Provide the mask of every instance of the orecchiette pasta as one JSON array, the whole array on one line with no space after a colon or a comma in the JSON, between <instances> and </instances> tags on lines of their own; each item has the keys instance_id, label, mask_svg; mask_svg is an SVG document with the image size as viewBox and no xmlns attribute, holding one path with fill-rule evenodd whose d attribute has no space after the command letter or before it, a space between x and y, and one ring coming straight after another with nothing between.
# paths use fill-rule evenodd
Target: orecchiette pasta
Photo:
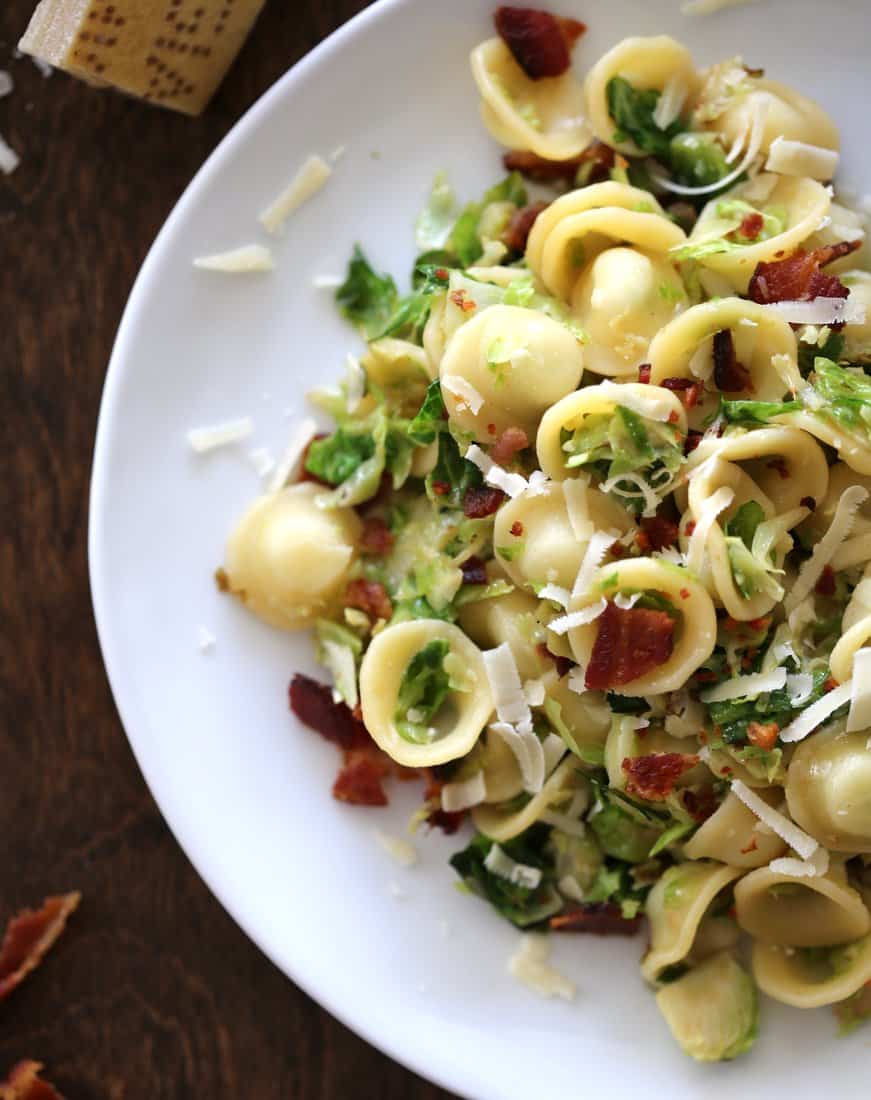
<instances>
[{"instance_id":1,"label":"orecchiette pasta","mask_svg":"<svg viewBox=\"0 0 871 1100\"><path fill-rule=\"evenodd\" d=\"M569 70L562 76L532 80L525 74L501 39L495 38L483 42L473 50L470 58L472 73L481 95L481 110L484 123L496 141L510 148L529 150L546 160L565 160L576 156L586 148L593 136L584 115L583 89Z\"/></svg>"},{"instance_id":2,"label":"orecchiette pasta","mask_svg":"<svg viewBox=\"0 0 871 1100\"><path fill-rule=\"evenodd\" d=\"M754 942L752 955L753 975L761 990L777 1001L800 1008L814 1008L837 1003L851 996L871 980L871 935L866 935L852 943L832 948L826 953L817 949L806 951L792 949L783 945Z\"/></svg>"},{"instance_id":3,"label":"orecchiette pasta","mask_svg":"<svg viewBox=\"0 0 871 1100\"><path fill-rule=\"evenodd\" d=\"M786 852L786 845L776 834L764 829L756 816L734 794L729 793L717 809L684 844L685 855L690 859L713 859L733 867L746 868L761 867ZM782 792L777 788L756 790L756 793L770 805L775 805L782 800Z\"/></svg>"},{"instance_id":4,"label":"orecchiette pasta","mask_svg":"<svg viewBox=\"0 0 871 1100\"><path fill-rule=\"evenodd\" d=\"M560 763L538 792L520 809L509 809L490 804L484 804L474 808L472 815L475 826L484 835L500 843L511 840L519 835L540 819L544 812L569 800L575 792L585 785L586 781L579 769L577 760L569 756Z\"/></svg>"},{"instance_id":5,"label":"orecchiette pasta","mask_svg":"<svg viewBox=\"0 0 871 1100\"><path fill-rule=\"evenodd\" d=\"M458 627L440 620L416 620L386 627L373 639L364 657L360 671L360 697L364 721L375 742L398 763L408 767L432 766L462 757L471 751L493 710L492 697L480 651ZM404 675L414 657L433 641L447 642L448 652L460 667L461 681L454 685L454 676L444 701L432 717L426 740L416 742L403 737L399 727L405 716L400 714L400 690Z\"/></svg>"},{"instance_id":6,"label":"orecchiette pasta","mask_svg":"<svg viewBox=\"0 0 871 1100\"><path fill-rule=\"evenodd\" d=\"M841 852L871 853L871 752L868 748L869 731L847 732L837 726L817 733L799 744L794 754L787 774L786 795L790 813L798 824L826 846Z\"/></svg>"},{"instance_id":7,"label":"orecchiette pasta","mask_svg":"<svg viewBox=\"0 0 871 1100\"><path fill-rule=\"evenodd\" d=\"M516 590L500 597L464 605L460 610L459 622L465 632L482 648L495 648L503 643L508 643L522 680L538 679L550 662L541 656L538 647L545 637L539 601L529 593Z\"/></svg>"},{"instance_id":8,"label":"orecchiette pasta","mask_svg":"<svg viewBox=\"0 0 871 1100\"><path fill-rule=\"evenodd\" d=\"M871 362L871 272L852 270L841 275L841 281L850 289L850 302L860 302L865 308L865 321L846 324L843 330L844 340L843 354L848 361L866 363Z\"/></svg>"},{"instance_id":9,"label":"orecchiette pasta","mask_svg":"<svg viewBox=\"0 0 871 1100\"><path fill-rule=\"evenodd\" d=\"M355 544L361 526L355 512L348 508L320 508L316 501L323 491L312 483L302 483L259 498L238 522L228 542L226 554L226 570L231 590L252 611L271 625L287 630L302 629L329 610L337 601L355 556Z\"/></svg>"}]
</instances>

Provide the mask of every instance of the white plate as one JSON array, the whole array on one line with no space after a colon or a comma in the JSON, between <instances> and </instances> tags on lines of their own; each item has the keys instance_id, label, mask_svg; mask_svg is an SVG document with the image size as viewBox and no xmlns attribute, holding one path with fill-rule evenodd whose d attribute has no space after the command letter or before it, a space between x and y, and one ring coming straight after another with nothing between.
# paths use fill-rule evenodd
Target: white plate
<instances>
[{"instance_id":1,"label":"white plate","mask_svg":"<svg viewBox=\"0 0 871 1100\"><path fill-rule=\"evenodd\" d=\"M498 153L481 126L466 54L490 29L491 0L383 0L347 25L291 71L248 113L204 166L161 231L134 288L113 353L99 421L91 503L90 556L94 604L106 665L125 728L146 779L179 841L218 898L275 963L348 1026L413 1069L470 1098L637 1096L651 1089L674 1100L733 1096L742 1088L756 1099L821 1095L836 1082L840 1096L857 1096L868 1056L868 1037L837 1043L831 1015L763 1007L761 1037L752 1055L730 1065L700 1068L679 1054L637 972L641 942L556 937L555 963L578 982L575 1004L543 1002L509 978L505 964L518 935L476 899L458 894L446 856L462 844L433 835L419 839L420 864L409 871L396 866L373 840L375 826L401 834L420 789L399 791L387 812L341 806L329 794L339 758L333 748L295 724L287 709L285 688L294 669L313 670L308 639L273 633L216 592L213 578L228 530L259 487L244 447L196 458L185 443L187 428L249 413L257 426L253 442L279 453L310 386L337 377L356 338L335 314L329 291L313 289L314 275L342 272L353 242L359 239L379 267L403 274L413 258L412 224L436 170L447 167L460 194L472 198L501 174ZM842 179L871 187L871 155L867 138L867 9L865 1L767 0L705 19L682 18L677 0L623 0L584 5L564 0L560 8L591 23L575 54L583 68L624 35L670 32L688 42L700 64L739 53L820 100L838 119L847 138ZM328 152L346 146L330 184L289 225L274 274L234 278L193 270L191 258L258 239L257 215L311 151ZM208 657L196 650L199 623L214 631L218 645Z\"/></svg>"}]
</instances>

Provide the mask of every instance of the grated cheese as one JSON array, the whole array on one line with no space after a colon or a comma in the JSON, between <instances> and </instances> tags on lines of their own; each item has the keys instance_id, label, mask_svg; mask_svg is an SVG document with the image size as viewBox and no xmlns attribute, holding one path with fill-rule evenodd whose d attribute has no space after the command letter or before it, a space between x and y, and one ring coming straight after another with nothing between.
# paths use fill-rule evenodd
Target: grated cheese
<instances>
[{"instance_id":1,"label":"grated cheese","mask_svg":"<svg viewBox=\"0 0 871 1100\"><path fill-rule=\"evenodd\" d=\"M477 444L471 444L467 450L464 457L475 465L482 473L486 482L494 487L502 489L509 497L514 498L529 488L528 483L520 474L510 473L490 459Z\"/></svg>"},{"instance_id":2,"label":"grated cheese","mask_svg":"<svg viewBox=\"0 0 871 1100\"><path fill-rule=\"evenodd\" d=\"M510 958L508 966L512 976L542 997L558 997L570 1001L574 999L577 989L572 982L557 971L549 964L550 944L547 937L539 933L528 933L521 936L520 944L515 954Z\"/></svg>"},{"instance_id":3,"label":"grated cheese","mask_svg":"<svg viewBox=\"0 0 871 1100\"><path fill-rule=\"evenodd\" d=\"M441 790L441 807L443 811L451 813L458 812L480 804L487 798L485 779L483 771L477 771L470 779L445 784Z\"/></svg>"},{"instance_id":4,"label":"grated cheese","mask_svg":"<svg viewBox=\"0 0 871 1100\"><path fill-rule=\"evenodd\" d=\"M0 171L7 175L11 174L16 170L20 163L20 157L5 140L0 134Z\"/></svg>"},{"instance_id":5,"label":"grated cheese","mask_svg":"<svg viewBox=\"0 0 871 1100\"><path fill-rule=\"evenodd\" d=\"M786 686L790 703L794 707L802 706L810 697L813 691L813 676L809 673L799 673L786 676Z\"/></svg>"},{"instance_id":6,"label":"grated cheese","mask_svg":"<svg viewBox=\"0 0 871 1100\"><path fill-rule=\"evenodd\" d=\"M762 693L778 690L786 685L787 675L785 668L780 667L770 671L734 677L699 694L700 700L705 703L720 702L733 699L755 697Z\"/></svg>"},{"instance_id":7,"label":"grated cheese","mask_svg":"<svg viewBox=\"0 0 871 1100\"><path fill-rule=\"evenodd\" d=\"M526 492L529 497L544 495L550 482L547 476L540 470L535 470L530 475L527 487Z\"/></svg>"},{"instance_id":8,"label":"grated cheese","mask_svg":"<svg viewBox=\"0 0 871 1100\"><path fill-rule=\"evenodd\" d=\"M261 213L259 220L266 230L273 235L279 234L290 215L322 188L332 173L332 169L320 156L314 155L308 157L285 190Z\"/></svg>"},{"instance_id":9,"label":"grated cheese","mask_svg":"<svg viewBox=\"0 0 871 1100\"><path fill-rule=\"evenodd\" d=\"M489 872L514 884L532 890L537 889L541 882L542 874L541 869L517 862L504 851L499 845L494 843L485 857L484 866Z\"/></svg>"},{"instance_id":10,"label":"grated cheese","mask_svg":"<svg viewBox=\"0 0 871 1100\"><path fill-rule=\"evenodd\" d=\"M771 143L765 169L783 175L807 177L823 181L833 179L838 166L840 156L837 151L800 141L785 139L782 135L775 138Z\"/></svg>"},{"instance_id":11,"label":"grated cheese","mask_svg":"<svg viewBox=\"0 0 871 1100\"><path fill-rule=\"evenodd\" d=\"M378 843L387 853L393 859L402 866L409 867L415 864L418 858L417 851L411 843L403 838L393 836L376 829L375 836Z\"/></svg>"},{"instance_id":12,"label":"grated cheese","mask_svg":"<svg viewBox=\"0 0 871 1100\"><path fill-rule=\"evenodd\" d=\"M271 271L275 267L271 251L262 245L252 244L220 253L198 257L193 260L193 266L199 269L231 274L255 273Z\"/></svg>"},{"instance_id":13,"label":"grated cheese","mask_svg":"<svg viewBox=\"0 0 871 1100\"><path fill-rule=\"evenodd\" d=\"M850 702L852 691L852 682L847 682L829 692L805 710L795 719L780 731L780 740L785 743L792 743L802 740L828 719L838 708Z\"/></svg>"},{"instance_id":14,"label":"grated cheese","mask_svg":"<svg viewBox=\"0 0 871 1100\"><path fill-rule=\"evenodd\" d=\"M343 276L326 274L314 276L311 284L317 289L336 289L342 285L345 281Z\"/></svg>"},{"instance_id":15,"label":"grated cheese","mask_svg":"<svg viewBox=\"0 0 871 1100\"><path fill-rule=\"evenodd\" d=\"M687 186L675 183L666 177L651 173L652 179L666 190L682 195L700 195L724 188L739 178L752 164L756 160L761 148L768 105L767 101L762 100L757 103L757 107L750 129L745 154L738 165L726 176L713 183L702 186Z\"/></svg>"},{"instance_id":16,"label":"grated cheese","mask_svg":"<svg viewBox=\"0 0 871 1100\"><path fill-rule=\"evenodd\" d=\"M801 860L790 857L782 857L772 860L768 865L769 870L777 874L792 877L817 877L825 874L829 867L829 852L825 849L819 846L809 859Z\"/></svg>"},{"instance_id":17,"label":"grated cheese","mask_svg":"<svg viewBox=\"0 0 871 1100\"><path fill-rule=\"evenodd\" d=\"M614 532L595 531L590 539L575 581L572 593L573 597L586 595L589 590L596 572L606 553L617 537Z\"/></svg>"},{"instance_id":18,"label":"grated cheese","mask_svg":"<svg viewBox=\"0 0 871 1100\"><path fill-rule=\"evenodd\" d=\"M473 415L477 415L484 403L484 398L476 388L462 376L453 374L444 374L441 378L441 386L460 400L456 410L461 411L467 407Z\"/></svg>"},{"instance_id":19,"label":"grated cheese","mask_svg":"<svg viewBox=\"0 0 871 1100\"><path fill-rule=\"evenodd\" d=\"M642 417L652 420L667 422L673 410L673 404L666 398L655 393L647 394L641 394L633 392L627 392L627 387L623 384L614 383L609 380L604 380L598 384L597 389L616 403Z\"/></svg>"},{"instance_id":20,"label":"grated cheese","mask_svg":"<svg viewBox=\"0 0 871 1100\"><path fill-rule=\"evenodd\" d=\"M264 478L268 476L275 468L275 461L266 447L259 447L248 452L248 457L255 471L259 477Z\"/></svg>"},{"instance_id":21,"label":"grated cheese","mask_svg":"<svg viewBox=\"0 0 871 1100\"><path fill-rule=\"evenodd\" d=\"M206 453L218 448L242 441L250 436L253 431L253 423L250 417L245 417L239 419L189 430L187 434L188 443L196 453Z\"/></svg>"},{"instance_id":22,"label":"grated cheese","mask_svg":"<svg viewBox=\"0 0 871 1100\"><path fill-rule=\"evenodd\" d=\"M849 733L871 727L871 648L861 648L854 653L852 669L850 708L846 728Z\"/></svg>"},{"instance_id":23,"label":"grated cheese","mask_svg":"<svg viewBox=\"0 0 871 1100\"><path fill-rule=\"evenodd\" d=\"M680 73L675 73L667 82L660 95L652 116L654 122L658 129L665 130L679 117L689 94L689 87Z\"/></svg>"},{"instance_id":24,"label":"grated cheese","mask_svg":"<svg viewBox=\"0 0 871 1100\"><path fill-rule=\"evenodd\" d=\"M778 315L781 319L791 324L806 325L829 326L835 324L864 324L866 317L866 307L859 299L818 297L808 301L780 301L767 304L762 308Z\"/></svg>"},{"instance_id":25,"label":"grated cheese","mask_svg":"<svg viewBox=\"0 0 871 1100\"><path fill-rule=\"evenodd\" d=\"M783 602L784 610L788 617L807 596L811 594L825 567L830 562L841 545L851 534L855 521L857 509L869 498L868 490L856 484L843 490L831 523L824 536L817 542L809 559L803 563L792 587Z\"/></svg>"},{"instance_id":26,"label":"grated cheese","mask_svg":"<svg viewBox=\"0 0 871 1100\"><path fill-rule=\"evenodd\" d=\"M523 692L525 700L530 707L538 707L543 705L545 698L545 686L543 678L526 680L523 685Z\"/></svg>"},{"instance_id":27,"label":"grated cheese","mask_svg":"<svg viewBox=\"0 0 871 1100\"><path fill-rule=\"evenodd\" d=\"M198 626L198 640L197 644L200 654L206 654L213 651L216 643L216 639L213 633L203 625Z\"/></svg>"},{"instance_id":28,"label":"grated cheese","mask_svg":"<svg viewBox=\"0 0 871 1100\"><path fill-rule=\"evenodd\" d=\"M573 692L580 695L586 693L585 674L585 669L578 664L569 671L567 679L567 687Z\"/></svg>"},{"instance_id":29,"label":"grated cheese","mask_svg":"<svg viewBox=\"0 0 871 1100\"><path fill-rule=\"evenodd\" d=\"M300 464L306 449L317 433L317 426L314 420L306 419L301 422L293 436L283 456L274 469L271 479L267 487L267 492L276 492L283 488L289 481L297 475Z\"/></svg>"},{"instance_id":30,"label":"grated cheese","mask_svg":"<svg viewBox=\"0 0 871 1100\"><path fill-rule=\"evenodd\" d=\"M531 721L531 714L523 694L522 685L516 663L508 643L503 642L499 647L482 652L485 669L499 721L513 724L525 721Z\"/></svg>"},{"instance_id":31,"label":"grated cheese","mask_svg":"<svg viewBox=\"0 0 871 1100\"><path fill-rule=\"evenodd\" d=\"M539 598L545 600L549 600L558 604L565 608L568 604L571 597L570 590L552 583L548 583L538 593Z\"/></svg>"},{"instance_id":32,"label":"grated cheese","mask_svg":"<svg viewBox=\"0 0 871 1100\"><path fill-rule=\"evenodd\" d=\"M784 815L770 806L740 780L735 779L731 785L731 790L755 816L785 841L784 842L807 861L819 848L818 842L802 830Z\"/></svg>"},{"instance_id":33,"label":"grated cheese","mask_svg":"<svg viewBox=\"0 0 871 1100\"><path fill-rule=\"evenodd\" d=\"M529 793L538 793L543 786L545 775L545 762L543 748L532 728L532 723L519 723L516 727L508 722L490 723L489 730L504 740L516 758L520 770L524 788Z\"/></svg>"},{"instance_id":34,"label":"grated cheese","mask_svg":"<svg viewBox=\"0 0 871 1100\"><path fill-rule=\"evenodd\" d=\"M547 627L560 637L575 628L591 623L603 613L607 606L607 600L603 597L596 603L578 611L573 612L552 621Z\"/></svg>"},{"instance_id":35,"label":"grated cheese","mask_svg":"<svg viewBox=\"0 0 871 1100\"><path fill-rule=\"evenodd\" d=\"M698 577L701 573L704 562L704 553L709 534L720 513L730 505L734 498L734 491L726 486L720 486L711 496L704 500L692 534L690 538L687 556L687 565L689 570Z\"/></svg>"}]
</instances>

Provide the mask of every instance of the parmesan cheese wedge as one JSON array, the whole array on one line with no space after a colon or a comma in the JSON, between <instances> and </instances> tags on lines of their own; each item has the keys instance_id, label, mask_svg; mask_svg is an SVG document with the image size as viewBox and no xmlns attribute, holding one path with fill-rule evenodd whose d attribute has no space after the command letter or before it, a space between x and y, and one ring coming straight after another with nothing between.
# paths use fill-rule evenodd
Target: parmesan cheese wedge
<instances>
[{"instance_id":1,"label":"parmesan cheese wedge","mask_svg":"<svg viewBox=\"0 0 871 1100\"><path fill-rule=\"evenodd\" d=\"M237 55L266 0L41 0L18 47L36 60L50 64L97 87L113 87L152 103L193 115L201 113Z\"/></svg>"}]
</instances>

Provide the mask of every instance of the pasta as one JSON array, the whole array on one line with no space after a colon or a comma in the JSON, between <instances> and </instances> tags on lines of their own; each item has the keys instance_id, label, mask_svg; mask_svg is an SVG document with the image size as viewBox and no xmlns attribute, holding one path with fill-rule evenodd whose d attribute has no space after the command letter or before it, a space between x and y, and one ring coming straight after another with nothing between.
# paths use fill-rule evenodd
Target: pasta
<instances>
[{"instance_id":1,"label":"pasta","mask_svg":"<svg viewBox=\"0 0 871 1100\"><path fill-rule=\"evenodd\" d=\"M279 489L255 500L231 533L218 583L264 621L285 631L311 626L328 684L297 673L289 687L293 713L343 750L334 797L357 805L384 806L391 776L422 777L426 791L411 826L468 831L449 861L467 889L519 929L632 933L646 920L650 943L640 966L677 1044L697 1061L729 1060L752 1048L758 1025L757 990L798 1009L830 1004L850 1024L871 1017L871 326L864 220L826 185L838 166L839 133L823 110L798 92L728 59L700 73L684 46L666 36L624 39L576 80L569 55L582 25L533 9L498 8L497 33L470 56L485 124L515 170L461 208L441 173L415 229L418 251L408 294L355 248L335 302L367 342L339 385L309 395L333 424L282 464ZM522 173L542 184L533 202Z\"/></svg>"}]
</instances>

